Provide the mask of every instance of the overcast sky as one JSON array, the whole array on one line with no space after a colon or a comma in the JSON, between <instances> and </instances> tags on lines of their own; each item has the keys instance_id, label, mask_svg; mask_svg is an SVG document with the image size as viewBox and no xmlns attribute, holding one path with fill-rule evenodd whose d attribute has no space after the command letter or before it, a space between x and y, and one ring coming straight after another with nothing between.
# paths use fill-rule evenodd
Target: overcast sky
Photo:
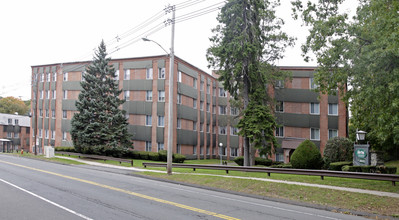
<instances>
[{"instance_id":1,"label":"overcast sky","mask_svg":"<svg viewBox=\"0 0 399 220\"><path fill-rule=\"evenodd\" d=\"M62 0L58 1L50 0L21 0L19 1L1 1L0 6L1 33L0 38L0 59L1 63L0 82L0 96L4 97L9 96L20 97L25 100L30 98L31 66L56 63L91 60L93 56L93 49L97 47L102 39L109 44L107 48L108 52L112 52L118 47L118 51L110 54L111 58L122 58L147 56L165 54L165 52L154 43L140 41L141 37L145 36L157 42L169 52L171 37L171 28L162 24L164 20L171 18L171 14L166 14L162 11L168 4L177 5L176 18L181 19L186 14L191 14L195 11L214 5L211 9L222 0L192 0L191 3L199 3L191 6L187 5L187 0L147 0L143 1L121 0L106 1L102 0ZM211 31L217 24L216 18L218 10L205 15L177 23L175 29L175 54L190 63L209 73L208 64L205 57L206 50L210 45L209 39L212 35ZM306 29L302 28L300 22L291 20L291 8L288 0L282 0L282 6L278 8L278 15L284 19L286 23L284 29L289 35L297 37L296 47L287 49L286 57L276 64L286 66L314 66L315 62L305 63L301 55L300 46L306 37ZM123 34L146 21L158 13L162 12L159 17L145 27L133 30L132 34ZM162 29L149 35L150 29L156 30L157 27ZM115 41L118 35L120 41Z\"/></svg>"}]
</instances>

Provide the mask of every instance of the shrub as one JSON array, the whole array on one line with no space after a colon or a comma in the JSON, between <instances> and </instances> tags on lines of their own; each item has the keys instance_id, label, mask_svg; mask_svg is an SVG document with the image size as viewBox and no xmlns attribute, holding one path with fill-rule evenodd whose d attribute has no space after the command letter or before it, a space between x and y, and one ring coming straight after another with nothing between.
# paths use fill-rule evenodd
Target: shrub
<instances>
[{"instance_id":1,"label":"shrub","mask_svg":"<svg viewBox=\"0 0 399 220\"><path fill-rule=\"evenodd\" d=\"M291 163L293 168L306 169L319 169L323 166L323 161L320 153L315 144L309 140L306 140L300 144L293 153L291 157Z\"/></svg>"},{"instance_id":2,"label":"shrub","mask_svg":"<svg viewBox=\"0 0 399 220\"><path fill-rule=\"evenodd\" d=\"M337 171L341 171L343 166L350 165L348 166L352 165L352 162L348 161L345 161L341 162L337 162L331 163L329 164L329 168L327 169Z\"/></svg>"},{"instance_id":3,"label":"shrub","mask_svg":"<svg viewBox=\"0 0 399 220\"><path fill-rule=\"evenodd\" d=\"M55 151L59 151L70 152L75 152L75 148L73 147L55 147Z\"/></svg>"},{"instance_id":4,"label":"shrub","mask_svg":"<svg viewBox=\"0 0 399 220\"><path fill-rule=\"evenodd\" d=\"M176 163L184 163L184 162L186 158L184 155L180 154L173 154L173 162Z\"/></svg>"},{"instance_id":5,"label":"shrub","mask_svg":"<svg viewBox=\"0 0 399 220\"><path fill-rule=\"evenodd\" d=\"M272 168L292 168L292 165L289 163L285 164L275 164L270 167Z\"/></svg>"},{"instance_id":6,"label":"shrub","mask_svg":"<svg viewBox=\"0 0 399 220\"><path fill-rule=\"evenodd\" d=\"M353 144L349 139L341 137L336 137L327 141L323 156L327 167L329 163L330 163L342 161L352 161L353 159Z\"/></svg>"},{"instance_id":7,"label":"shrub","mask_svg":"<svg viewBox=\"0 0 399 220\"><path fill-rule=\"evenodd\" d=\"M150 160L155 161L159 161L159 157L160 159L159 154L160 153L154 152L148 152L148 156Z\"/></svg>"},{"instance_id":8,"label":"shrub","mask_svg":"<svg viewBox=\"0 0 399 220\"><path fill-rule=\"evenodd\" d=\"M376 172L380 173L389 174L396 174L397 168L398 167L388 166L377 166L376 168Z\"/></svg>"},{"instance_id":9,"label":"shrub","mask_svg":"<svg viewBox=\"0 0 399 220\"><path fill-rule=\"evenodd\" d=\"M166 162L167 160L167 151L165 150L161 150L158 152L159 156L159 160L162 161Z\"/></svg>"},{"instance_id":10,"label":"shrub","mask_svg":"<svg viewBox=\"0 0 399 220\"><path fill-rule=\"evenodd\" d=\"M347 171L345 172L349 171L349 169L350 165L345 165L342 167L342 171Z\"/></svg>"},{"instance_id":11,"label":"shrub","mask_svg":"<svg viewBox=\"0 0 399 220\"><path fill-rule=\"evenodd\" d=\"M149 152L143 151L139 151L139 159L145 160L149 160Z\"/></svg>"},{"instance_id":12,"label":"shrub","mask_svg":"<svg viewBox=\"0 0 399 220\"><path fill-rule=\"evenodd\" d=\"M236 157L234 160L234 162L240 166L243 166L244 160L243 156L238 156L240 157Z\"/></svg>"},{"instance_id":13,"label":"shrub","mask_svg":"<svg viewBox=\"0 0 399 220\"><path fill-rule=\"evenodd\" d=\"M255 165L271 166L272 164L272 160L265 158L256 157L255 160Z\"/></svg>"}]
</instances>

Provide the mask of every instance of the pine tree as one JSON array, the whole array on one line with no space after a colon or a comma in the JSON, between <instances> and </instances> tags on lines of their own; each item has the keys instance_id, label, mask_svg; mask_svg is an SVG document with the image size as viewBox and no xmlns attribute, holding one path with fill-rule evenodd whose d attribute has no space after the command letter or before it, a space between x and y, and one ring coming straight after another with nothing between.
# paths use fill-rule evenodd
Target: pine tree
<instances>
[{"instance_id":1,"label":"pine tree","mask_svg":"<svg viewBox=\"0 0 399 220\"><path fill-rule=\"evenodd\" d=\"M224 87L240 104L242 116L238 127L241 129L239 134L244 136L244 166L254 165L254 151L251 147L250 143L264 153L270 152L272 144L276 144L276 140L273 134L276 125L274 117L272 114L273 98L268 95L266 85L271 84L276 80L286 78L287 74L279 70L274 66L274 62L283 57L283 53L286 46L293 44L293 40L280 30L283 21L275 16L275 8L279 5L279 1L267 0L228 0L218 16L219 25L212 31L216 34L210 39L213 44L208 50L207 57L211 67L216 68L220 76L219 81L223 82Z\"/></svg>"},{"instance_id":2,"label":"pine tree","mask_svg":"<svg viewBox=\"0 0 399 220\"><path fill-rule=\"evenodd\" d=\"M75 149L79 152L101 153L114 152L120 152L132 147L131 136L128 132L127 127L128 123L125 117L125 111L118 108L125 102L118 98L122 91L118 89L118 81L114 80L116 71L113 67L109 65L110 58L107 58L106 47L103 41L102 41L96 52L92 64L88 66L81 82L82 90L76 103L76 107L79 112L74 115L72 119L72 127L71 134Z\"/></svg>"}]
</instances>

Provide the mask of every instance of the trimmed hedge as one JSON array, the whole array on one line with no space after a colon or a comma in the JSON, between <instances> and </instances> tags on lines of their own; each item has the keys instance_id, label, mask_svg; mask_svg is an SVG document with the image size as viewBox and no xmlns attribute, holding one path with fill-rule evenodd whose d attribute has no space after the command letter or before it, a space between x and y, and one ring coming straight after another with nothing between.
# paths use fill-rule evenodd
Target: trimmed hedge
<instances>
[{"instance_id":1,"label":"trimmed hedge","mask_svg":"<svg viewBox=\"0 0 399 220\"><path fill-rule=\"evenodd\" d=\"M75 148L73 147L55 147L55 151L60 151L71 152L75 152Z\"/></svg>"},{"instance_id":2,"label":"trimmed hedge","mask_svg":"<svg viewBox=\"0 0 399 220\"><path fill-rule=\"evenodd\" d=\"M293 168L302 169L319 169L321 168L323 164L323 160L321 156L320 152L316 146L313 142L309 140L305 140L296 148L291 157L291 163Z\"/></svg>"},{"instance_id":3,"label":"trimmed hedge","mask_svg":"<svg viewBox=\"0 0 399 220\"><path fill-rule=\"evenodd\" d=\"M342 171L355 172L374 173L392 174L396 174L397 168L398 167L384 166L352 166L346 165L342 167Z\"/></svg>"},{"instance_id":4,"label":"trimmed hedge","mask_svg":"<svg viewBox=\"0 0 399 220\"><path fill-rule=\"evenodd\" d=\"M277 163L281 163L279 162L274 162L271 160L266 158L256 157L255 160L255 165L272 166L270 165ZM244 160L243 156L239 156L234 159L234 162L240 166L243 166Z\"/></svg>"},{"instance_id":5,"label":"trimmed hedge","mask_svg":"<svg viewBox=\"0 0 399 220\"><path fill-rule=\"evenodd\" d=\"M276 164L271 166L271 168L293 168L291 164L289 163L285 164Z\"/></svg>"},{"instance_id":6,"label":"trimmed hedge","mask_svg":"<svg viewBox=\"0 0 399 220\"><path fill-rule=\"evenodd\" d=\"M328 168L329 170L340 171L342 170L342 167L347 165L350 166L352 165L352 162L348 161L341 161L343 162L338 162L330 163L329 167Z\"/></svg>"},{"instance_id":7,"label":"trimmed hedge","mask_svg":"<svg viewBox=\"0 0 399 220\"><path fill-rule=\"evenodd\" d=\"M176 163L184 163L184 162L186 158L184 155L180 154L173 154L173 162Z\"/></svg>"}]
</instances>

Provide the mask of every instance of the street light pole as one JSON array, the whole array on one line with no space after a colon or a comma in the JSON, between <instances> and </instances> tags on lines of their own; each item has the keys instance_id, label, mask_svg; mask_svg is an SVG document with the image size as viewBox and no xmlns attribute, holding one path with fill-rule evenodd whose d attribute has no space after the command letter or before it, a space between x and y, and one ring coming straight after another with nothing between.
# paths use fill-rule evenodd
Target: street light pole
<instances>
[{"instance_id":1,"label":"street light pole","mask_svg":"<svg viewBox=\"0 0 399 220\"><path fill-rule=\"evenodd\" d=\"M168 133L167 131L168 139L167 160L167 174L170 175L172 174L172 168L173 146L173 123L173 118L174 113L173 108L174 107L173 103L174 99L173 100L174 90L174 82L173 78L174 72L174 43L175 21L175 6L171 6L172 8L172 22L171 27L172 25L171 38L170 59L169 68L170 66L169 73L169 96L168 109L169 107L168 116Z\"/></svg>"},{"instance_id":2,"label":"street light pole","mask_svg":"<svg viewBox=\"0 0 399 220\"><path fill-rule=\"evenodd\" d=\"M223 143L219 143L219 148L220 146L219 150L220 164L220 165L224 165L222 163L222 153Z\"/></svg>"}]
</instances>

